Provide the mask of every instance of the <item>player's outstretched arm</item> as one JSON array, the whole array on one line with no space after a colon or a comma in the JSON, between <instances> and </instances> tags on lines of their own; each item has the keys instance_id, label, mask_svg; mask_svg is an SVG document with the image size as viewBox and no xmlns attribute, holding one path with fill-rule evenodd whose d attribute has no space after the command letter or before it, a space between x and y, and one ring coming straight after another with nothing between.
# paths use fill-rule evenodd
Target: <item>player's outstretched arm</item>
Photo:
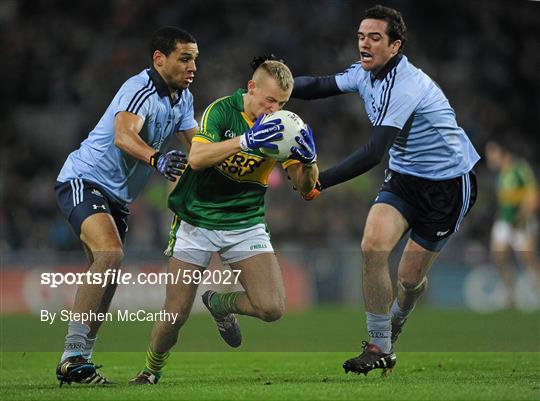
<instances>
[{"instance_id":1,"label":"player's outstretched arm","mask_svg":"<svg viewBox=\"0 0 540 401\"><path fill-rule=\"evenodd\" d=\"M320 185L320 190L322 190L354 178L366 172L381 162L388 150L392 145L400 129L388 126L377 126L373 128L368 141L365 145L331 168L320 173L319 179Z\"/></svg>"},{"instance_id":2,"label":"player's outstretched arm","mask_svg":"<svg viewBox=\"0 0 540 401\"><path fill-rule=\"evenodd\" d=\"M294 78L294 88L291 97L305 100L323 98L337 95L345 93L339 89L333 74L328 76L313 77L311 76L300 76Z\"/></svg>"}]
</instances>

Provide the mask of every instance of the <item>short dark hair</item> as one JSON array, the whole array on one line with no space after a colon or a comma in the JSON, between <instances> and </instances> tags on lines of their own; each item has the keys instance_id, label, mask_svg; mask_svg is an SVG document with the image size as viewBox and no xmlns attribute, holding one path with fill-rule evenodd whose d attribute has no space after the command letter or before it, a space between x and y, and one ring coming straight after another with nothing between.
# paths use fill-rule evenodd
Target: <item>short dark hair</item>
<instances>
[{"instance_id":1,"label":"short dark hair","mask_svg":"<svg viewBox=\"0 0 540 401\"><path fill-rule=\"evenodd\" d=\"M400 40L401 44L399 52L402 52L407 38L407 33L404 21L400 12L394 9L380 5L377 5L365 11L364 19L377 19L386 21L388 24L386 33L387 33L390 39L391 43Z\"/></svg>"},{"instance_id":2,"label":"short dark hair","mask_svg":"<svg viewBox=\"0 0 540 401\"><path fill-rule=\"evenodd\" d=\"M250 63L251 68L252 67L253 71L257 70L258 67L265 62L269 60L274 61L278 61L284 64L286 64L285 60L279 58L272 53L271 54L267 54L259 56L255 56Z\"/></svg>"},{"instance_id":3,"label":"short dark hair","mask_svg":"<svg viewBox=\"0 0 540 401\"><path fill-rule=\"evenodd\" d=\"M196 39L188 32L182 29L172 26L166 26L157 30L152 37L150 44L150 56L152 60L155 51L158 50L167 56L173 52L176 48L177 43L196 43Z\"/></svg>"}]
</instances>

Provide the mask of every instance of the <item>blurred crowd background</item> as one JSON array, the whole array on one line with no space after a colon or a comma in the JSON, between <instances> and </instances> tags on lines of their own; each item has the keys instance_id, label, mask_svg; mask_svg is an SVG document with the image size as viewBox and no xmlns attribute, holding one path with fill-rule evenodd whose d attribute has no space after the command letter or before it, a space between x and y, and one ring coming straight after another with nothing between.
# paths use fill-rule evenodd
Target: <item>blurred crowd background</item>
<instances>
[{"instance_id":1,"label":"blurred crowd background","mask_svg":"<svg viewBox=\"0 0 540 401\"><path fill-rule=\"evenodd\" d=\"M356 31L364 10L377 3L371 1L305 0L284 1L266 0L240 1L98 0L81 2L45 0L5 0L0 3L0 28L3 59L0 68L4 77L0 124L2 135L1 219L0 250L4 256L42 250L80 250L80 244L57 209L53 189L56 177L67 155L74 150L94 127L122 82L150 65L148 42L154 31L165 24L185 28L197 38L200 52L197 75L191 88L198 118L210 102L245 85L251 74L250 61L254 56L271 53L286 60L294 75L325 75L342 71L358 59ZM440 84L455 110L459 122L483 156L485 143L493 136L509 137L538 173L540 111L540 3L522 0L387 1L381 3L401 10L408 28L407 57ZM275 248L300 246L312 249L358 249L366 214L383 178L384 164L363 176L322 194L315 202L303 203L281 170L274 170L267 197L267 218ZM313 127L319 154L319 164L323 170L366 142L370 128L361 100L353 94L310 102L293 100L285 107L296 112ZM166 209L167 181L156 175L142 196L132 206L126 253L144 250L158 254L166 244L171 213ZM470 248L482 255L489 242L489 233L495 209L495 176L482 160L477 167L479 190L478 202L459 233L443 254L454 256Z\"/></svg>"}]
</instances>

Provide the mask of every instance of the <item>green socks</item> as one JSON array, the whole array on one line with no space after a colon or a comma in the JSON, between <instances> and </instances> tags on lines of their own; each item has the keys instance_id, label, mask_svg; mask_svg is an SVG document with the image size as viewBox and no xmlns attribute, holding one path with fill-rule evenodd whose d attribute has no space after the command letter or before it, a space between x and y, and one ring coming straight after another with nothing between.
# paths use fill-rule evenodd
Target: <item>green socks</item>
<instances>
[{"instance_id":1,"label":"green socks","mask_svg":"<svg viewBox=\"0 0 540 401\"><path fill-rule=\"evenodd\" d=\"M170 355L170 352L159 353L152 351L150 344L146 353L146 364L145 369L153 374L159 378L161 375L161 370L165 365Z\"/></svg>"},{"instance_id":2,"label":"green socks","mask_svg":"<svg viewBox=\"0 0 540 401\"><path fill-rule=\"evenodd\" d=\"M214 293L210 298L209 302L212 309L215 313L225 316L231 313L239 313L235 305L237 299L243 292L237 291L239 292L221 293Z\"/></svg>"}]
</instances>

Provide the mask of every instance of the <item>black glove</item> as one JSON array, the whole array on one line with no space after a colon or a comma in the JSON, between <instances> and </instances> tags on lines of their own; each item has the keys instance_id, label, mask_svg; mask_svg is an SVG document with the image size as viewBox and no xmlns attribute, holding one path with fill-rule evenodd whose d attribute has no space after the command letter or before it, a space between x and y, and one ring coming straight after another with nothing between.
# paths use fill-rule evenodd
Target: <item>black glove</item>
<instances>
[{"instance_id":1,"label":"black glove","mask_svg":"<svg viewBox=\"0 0 540 401\"><path fill-rule=\"evenodd\" d=\"M186 156L183 152L176 150L172 150L165 154L160 152L156 152L150 159L150 165L153 167L161 174L170 181L176 181L176 177L180 177L183 173L187 165L187 160Z\"/></svg>"}]
</instances>

